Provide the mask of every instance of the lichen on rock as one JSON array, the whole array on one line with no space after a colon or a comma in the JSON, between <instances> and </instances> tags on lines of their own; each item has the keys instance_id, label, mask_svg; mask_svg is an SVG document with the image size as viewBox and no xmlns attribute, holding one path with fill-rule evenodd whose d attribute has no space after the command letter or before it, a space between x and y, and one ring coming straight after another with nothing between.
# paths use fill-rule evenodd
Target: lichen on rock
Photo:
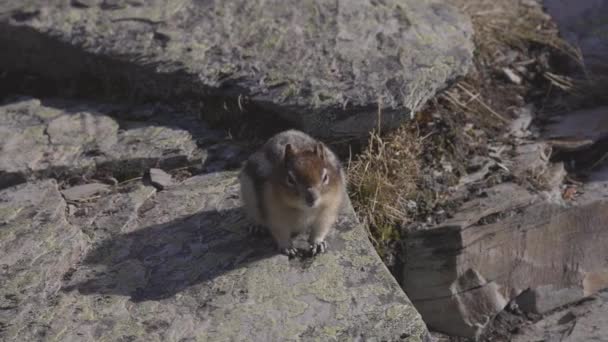
<instances>
[{"instance_id":1,"label":"lichen on rock","mask_svg":"<svg viewBox=\"0 0 608 342\"><path fill-rule=\"evenodd\" d=\"M267 112L274 113L309 133L327 138L364 137L378 125L377 111L383 112L381 122L384 128L395 128L449 82L466 73L471 65L473 52L472 29L469 19L447 4L430 0L348 1L302 1L298 0L248 1L179 1L113 2L121 5L109 6L104 2L92 2L84 6L65 0L42 1L28 0L0 5L0 45L13 47L0 57L0 62L11 69L36 71L54 80L76 79L83 74L99 80L99 92L146 97L179 96L198 100L200 93L207 104L219 95L235 101L246 96ZM32 50L33 46L55 50L53 57Z\"/></svg>"}]
</instances>

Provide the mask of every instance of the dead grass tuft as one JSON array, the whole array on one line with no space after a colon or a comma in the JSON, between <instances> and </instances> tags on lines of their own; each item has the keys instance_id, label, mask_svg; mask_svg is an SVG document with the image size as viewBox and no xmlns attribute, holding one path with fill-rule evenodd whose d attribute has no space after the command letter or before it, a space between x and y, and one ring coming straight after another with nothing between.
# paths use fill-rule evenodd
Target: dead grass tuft
<instances>
[{"instance_id":1,"label":"dead grass tuft","mask_svg":"<svg viewBox=\"0 0 608 342\"><path fill-rule=\"evenodd\" d=\"M408 222L407 201L413 197L417 190L417 181L420 170L420 155L422 148L422 142L417 130L413 124L408 124L382 138L376 131L372 133L366 150L348 165L349 183L349 190L355 209L361 218L370 228L370 236L379 251L383 250L380 242L398 239L400 234L397 226Z\"/></svg>"},{"instance_id":2,"label":"dead grass tuft","mask_svg":"<svg viewBox=\"0 0 608 342\"><path fill-rule=\"evenodd\" d=\"M433 112L428 115L418 115L417 123L407 123L400 129L387 135L371 134L368 144L362 153L349 163L348 171L350 180L349 193L356 211L369 228L370 235L381 256L389 242L399 240L403 226L419 218L422 210L433 211L435 207L443 205L440 200L425 203L428 199L418 194L425 191L432 192L438 189L428 189L428 179L440 162L440 158L450 161L456 169L466 163L466 154L457 152L482 148L486 139L495 139L511 119L512 111L523 106L532 98L547 96L550 88L566 91L577 88L574 81L558 74L551 68L548 56L554 53L581 64L581 53L559 37L557 28L536 0L448 0L471 18L474 28L474 41L476 48L474 60L475 68L462 80L430 101L426 109ZM448 127L454 132L464 132L465 124L485 133L476 146L448 148L454 144L466 143L464 137L459 140L437 129L440 125L428 124L436 119L449 121ZM503 75L505 67L521 76L521 82L514 82ZM437 133L435 138L426 140L420 137L430 131Z\"/></svg>"},{"instance_id":3,"label":"dead grass tuft","mask_svg":"<svg viewBox=\"0 0 608 342\"><path fill-rule=\"evenodd\" d=\"M505 1L483 0L449 0L449 2L471 17L475 32L475 43L478 53L478 59L483 62L492 63L498 56L509 48L517 48L524 51L530 43L535 43L543 46L547 46L562 52L577 62L582 63L582 56L580 50L568 43L559 36L557 27L551 20L549 15L543 12L542 8L535 0L509 0Z\"/></svg>"},{"instance_id":4,"label":"dead grass tuft","mask_svg":"<svg viewBox=\"0 0 608 342\"><path fill-rule=\"evenodd\" d=\"M483 95L465 80L457 83L455 85L452 89L447 90L438 96L447 101L454 109L472 112L480 117L486 117L490 116L502 123L508 123L509 119L492 108L484 99Z\"/></svg>"}]
</instances>

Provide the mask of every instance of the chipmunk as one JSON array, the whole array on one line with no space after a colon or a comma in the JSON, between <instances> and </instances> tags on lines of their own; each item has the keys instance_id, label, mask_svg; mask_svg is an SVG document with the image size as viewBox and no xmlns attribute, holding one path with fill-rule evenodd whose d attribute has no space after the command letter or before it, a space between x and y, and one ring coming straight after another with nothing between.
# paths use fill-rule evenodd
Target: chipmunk
<instances>
[{"instance_id":1,"label":"chipmunk","mask_svg":"<svg viewBox=\"0 0 608 342\"><path fill-rule=\"evenodd\" d=\"M309 242L312 255L325 252L327 247L325 239L336 219L345 195L345 178L343 169L336 155L323 143L300 131L294 130L287 130L272 137L256 152L247 160L239 175L241 190L241 197L246 214L254 223L252 232L265 228L269 230L280 252L289 256L295 256L297 251L292 244L292 237L309 229Z\"/></svg>"}]
</instances>

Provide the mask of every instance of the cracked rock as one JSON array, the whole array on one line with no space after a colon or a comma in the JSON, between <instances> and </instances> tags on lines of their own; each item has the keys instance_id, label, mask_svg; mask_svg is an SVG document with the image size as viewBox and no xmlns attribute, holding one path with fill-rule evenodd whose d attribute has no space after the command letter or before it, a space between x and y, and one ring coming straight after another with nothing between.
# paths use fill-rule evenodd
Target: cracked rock
<instances>
[{"instance_id":1,"label":"cracked rock","mask_svg":"<svg viewBox=\"0 0 608 342\"><path fill-rule=\"evenodd\" d=\"M160 192L142 182L134 182L115 192L83 204L91 209L85 215L66 221L64 202L53 180L7 188L0 193L0 264L9 265L0 278L0 303L9 309L0 311L0 340L37 341L42 334L47 339L71 341L126 340L158 341L173 340L233 341L310 340L398 340L402 336L408 336L413 340L427 340L428 332L422 319L374 250L350 205L345 203L336 227L328 237L330 247L326 253L315 257L291 259L276 253L271 237L253 238L247 232L248 223L240 207L237 172L220 172L195 176ZM302 236L295 241L296 248L308 248L306 238ZM89 246L84 254L81 248L85 240Z\"/></svg>"},{"instance_id":2,"label":"cracked rock","mask_svg":"<svg viewBox=\"0 0 608 342\"><path fill-rule=\"evenodd\" d=\"M540 341L554 342L561 341L567 342L584 341L604 341L608 335L608 291L603 291L586 300L579 302L572 306L561 308L551 313L534 323L526 326L516 332L511 340L515 342Z\"/></svg>"},{"instance_id":3,"label":"cracked rock","mask_svg":"<svg viewBox=\"0 0 608 342\"><path fill-rule=\"evenodd\" d=\"M465 202L453 217L432 228L413 232L407 236L402 280L404 289L430 328L450 335L477 338L488 322L504 308L506 303L516 298L519 306L524 311L543 314L553 309L592 295L608 286L608 251L605 247L608 242L608 198L605 193L608 188L608 164L604 163L603 167L589 175L587 182L583 185L582 194L571 205L555 198L548 192L558 190L564 175L563 166L550 163L548 169L555 169L556 179L547 184L555 188L535 194L514 183L503 183L486 190L482 196Z\"/></svg>"},{"instance_id":4,"label":"cracked rock","mask_svg":"<svg viewBox=\"0 0 608 342\"><path fill-rule=\"evenodd\" d=\"M91 104L77 104L69 102L53 102L24 98L0 106L0 189L15 184L22 183L29 179L52 177L60 178L71 175L85 175L100 172L110 173L113 177L122 180L141 176L148 168L157 166L171 168L200 163L206 154L205 150L198 149L196 142L197 137L212 134L202 125L184 118L183 128L179 126L181 119L173 117L171 123L163 122L164 118L159 116L158 123L153 120L145 122L122 121L109 116L110 112L120 110L106 106Z\"/></svg>"},{"instance_id":5,"label":"cracked rock","mask_svg":"<svg viewBox=\"0 0 608 342\"><path fill-rule=\"evenodd\" d=\"M0 5L0 44L6 53L0 54L0 64L10 70L26 70L39 73L60 83L86 75L98 78L101 84L120 84L128 92L152 98L208 94L212 99L221 96L228 100L222 104L234 115L241 113L243 98L319 137L333 138L350 137L366 138L369 131L377 127L377 111L381 107L383 128L395 128L452 80L467 73L472 64L473 48L471 20L443 1L395 0L377 1L319 0L313 5L298 0L176 1L78 1L78 6L66 6L66 0L29 0L20 2L8 1Z\"/></svg>"},{"instance_id":6,"label":"cracked rock","mask_svg":"<svg viewBox=\"0 0 608 342\"><path fill-rule=\"evenodd\" d=\"M53 307L61 297L59 293L65 273L76 264L87 248L87 238L78 227L70 225L65 219L66 205L54 179L20 185L0 191L0 306L0 340L12 340L11 331L23 330L26 336L17 340L37 340L52 328L46 324L45 320L54 317L55 312ZM26 325L20 324L24 320L30 320Z\"/></svg>"}]
</instances>

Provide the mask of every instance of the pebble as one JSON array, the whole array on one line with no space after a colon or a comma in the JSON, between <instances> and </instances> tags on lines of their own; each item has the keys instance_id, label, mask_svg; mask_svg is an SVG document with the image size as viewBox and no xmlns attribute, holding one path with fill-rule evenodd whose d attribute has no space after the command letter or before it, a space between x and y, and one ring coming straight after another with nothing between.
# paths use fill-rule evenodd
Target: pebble
<instances>
[{"instance_id":1,"label":"pebble","mask_svg":"<svg viewBox=\"0 0 608 342\"><path fill-rule=\"evenodd\" d=\"M162 190L169 186L173 183L172 176L161 169L151 168L149 171L149 179L151 184L159 190Z\"/></svg>"}]
</instances>

